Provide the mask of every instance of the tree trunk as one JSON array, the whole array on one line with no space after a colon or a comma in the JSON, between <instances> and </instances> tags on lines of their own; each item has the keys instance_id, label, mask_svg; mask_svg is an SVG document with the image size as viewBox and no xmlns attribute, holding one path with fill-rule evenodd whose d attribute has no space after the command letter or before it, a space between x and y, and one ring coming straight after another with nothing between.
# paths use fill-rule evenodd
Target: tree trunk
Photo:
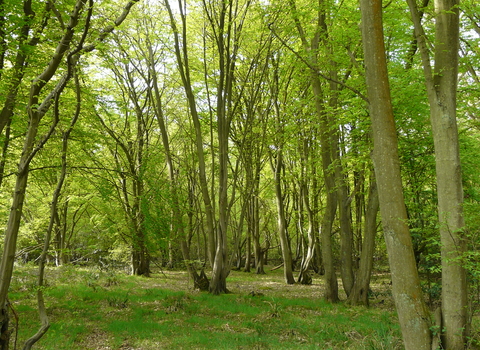
<instances>
[{"instance_id":1,"label":"tree trunk","mask_svg":"<svg viewBox=\"0 0 480 350\"><path fill-rule=\"evenodd\" d=\"M339 211L340 229L340 240L341 246L340 250L342 286L348 298L354 285L353 260L353 235L351 219L351 208L350 203L351 201L348 195L348 189L339 155L337 154L335 161L336 165L335 176L337 180L337 194ZM334 134L337 142L332 142L335 146L335 152L338 153L338 135Z\"/></svg>"},{"instance_id":2,"label":"tree trunk","mask_svg":"<svg viewBox=\"0 0 480 350\"><path fill-rule=\"evenodd\" d=\"M1 189L3 183L5 172L5 166L7 161L8 151L10 140L11 122L9 121L6 126L5 131L4 143L2 148L2 152L0 157L0 187Z\"/></svg>"},{"instance_id":3,"label":"tree trunk","mask_svg":"<svg viewBox=\"0 0 480 350\"><path fill-rule=\"evenodd\" d=\"M58 99L66 85L72 76L75 64L72 58L75 52L71 52L67 57L67 71L61 78L49 94L40 102L40 94L45 86L51 79L57 71L70 47L71 42L83 8L86 1L78 0L70 16L70 20L58 44L55 52L48 64L39 76L32 81L27 108L29 123L26 132L21 156L19 160L15 188L13 195L10 213L5 232L3 251L0 267L0 331L0 350L8 349L8 319L7 296L12 276L18 235L29 174L29 168L31 161L52 135L58 122L56 117L49 129L40 142L36 139L40 122L53 103L54 99ZM83 40L79 41L76 53L83 44ZM88 32L89 26L85 24L84 31ZM90 10L88 16L92 16Z\"/></svg>"},{"instance_id":4,"label":"tree trunk","mask_svg":"<svg viewBox=\"0 0 480 350\"><path fill-rule=\"evenodd\" d=\"M285 208L281 185L281 175L283 164L283 158L282 151L280 148L277 152L275 164L272 163L272 168L274 172L275 190L277 208L278 222L278 228L284 268L284 276L286 284L294 284L295 282L292 269L292 256L291 249L287 234L287 225L285 217Z\"/></svg>"},{"instance_id":5,"label":"tree trunk","mask_svg":"<svg viewBox=\"0 0 480 350\"><path fill-rule=\"evenodd\" d=\"M80 84L77 73L75 79L77 103L76 110L70 124L69 128L63 133L62 142L62 146L61 161L62 165L60 175L58 179L56 188L53 194L50 211L50 218L48 227L45 236L43 249L39 259L38 277L37 284L38 288L37 293L37 300L40 319L42 325L36 333L25 342L23 350L30 350L32 346L42 338L44 334L48 331L50 324L46 309L43 295L44 279L44 274L47 257L53 230L55 225L56 217L58 214L58 204L64 182L67 176L67 165L68 141L71 133L79 117L81 108L81 95ZM58 121L59 117L59 94L55 99L55 104L54 113Z\"/></svg>"},{"instance_id":6,"label":"tree trunk","mask_svg":"<svg viewBox=\"0 0 480 350\"><path fill-rule=\"evenodd\" d=\"M297 281L302 284L312 284L312 278L309 274L308 271L315 252L316 233L315 228L315 221L314 214L310 206L309 200L308 187L304 182L301 186L303 187L300 191L301 200L303 200L304 206L307 213L308 223L307 242L307 247L305 256L302 260L298 277Z\"/></svg>"},{"instance_id":7,"label":"tree trunk","mask_svg":"<svg viewBox=\"0 0 480 350\"><path fill-rule=\"evenodd\" d=\"M259 200L260 192L259 188L260 184L261 162L259 158L258 158L255 163L254 189L250 203L251 207L251 211L252 217L251 216L252 233L252 237L254 242L254 246L255 264L256 274L265 274L264 268L265 254L269 247L268 239L266 243L266 248L262 248L260 240L261 235L260 224L260 205Z\"/></svg>"},{"instance_id":8,"label":"tree trunk","mask_svg":"<svg viewBox=\"0 0 480 350\"><path fill-rule=\"evenodd\" d=\"M13 72L8 85L8 90L5 95L5 100L4 105L0 112L0 134L3 132L4 128L10 124L15 108L17 101L17 96L23 80L29 52L33 52L33 50L40 40L35 36L28 40L28 37L31 29L30 27L36 14L32 9L32 0L24 0L23 3L23 25L21 28L18 38L18 47L13 68ZM2 27L1 32L2 38L1 67L0 69L3 73L6 44L4 34L6 33L3 33L5 20L4 16L6 10L3 1L0 3L1 9ZM39 30L40 34L43 31Z\"/></svg>"},{"instance_id":9,"label":"tree trunk","mask_svg":"<svg viewBox=\"0 0 480 350\"><path fill-rule=\"evenodd\" d=\"M414 255L410 233L407 224L407 214L403 196L402 183L398 153L398 145L390 93L385 53L382 19L382 0L361 0L362 30L366 72L366 78L370 115L372 123L374 146L374 152L373 156L383 228L390 265L392 281L392 291L396 306L406 350L431 350L430 317L424 301Z\"/></svg>"},{"instance_id":10,"label":"tree trunk","mask_svg":"<svg viewBox=\"0 0 480 350\"><path fill-rule=\"evenodd\" d=\"M213 207L206 175L206 166L204 152L204 146L202 130L200 120L197 109L195 96L190 78L190 70L187 43L187 33L186 14L183 12L184 8L179 0L179 7L182 22L182 26L179 31L177 27L175 17L172 11L168 0L165 3L169 14L171 27L173 31L175 51L178 66L189 107L195 132L195 143L198 160L198 165L200 185L202 197L205 207L208 243L207 246L207 254L209 262L213 267L215 256L215 242L214 219ZM179 43L182 42L183 46Z\"/></svg>"},{"instance_id":11,"label":"tree trunk","mask_svg":"<svg viewBox=\"0 0 480 350\"><path fill-rule=\"evenodd\" d=\"M325 211L321 223L321 232L320 236L322 257L324 269L325 291L325 299L332 302L338 301L338 283L335 270L331 236L333 223L336 213L336 209L338 201L335 185L335 175L331 168L332 162L332 158L335 154L336 148L339 140L335 141L335 134L332 130L331 120L326 110L326 106L324 91L320 80L318 54L320 47L320 42L324 43L328 36L326 18L326 6L324 0L319 0L317 26L315 29L314 35L310 42L307 39L301 24L298 12L296 8L295 0L289 0L293 17L305 51L309 56L308 64L310 69L312 89L315 101L315 107L318 121L320 125L320 137L322 168L327 199Z\"/></svg>"},{"instance_id":12,"label":"tree trunk","mask_svg":"<svg viewBox=\"0 0 480 350\"><path fill-rule=\"evenodd\" d=\"M227 185L228 175L227 171L228 165L228 127L226 124L225 116L219 116L218 124L219 134L219 166L220 170L219 179L219 201L218 203L219 215L216 240L216 250L214 263L212 271L212 277L210 283L209 292L216 295L228 292L226 284L226 279L229 273L230 269L228 262L227 248L228 238L227 234L228 222L228 190Z\"/></svg>"},{"instance_id":13,"label":"tree trunk","mask_svg":"<svg viewBox=\"0 0 480 350\"><path fill-rule=\"evenodd\" d=\"M377 215L379 208L379 203L376 182L372 181L369 192L368 203L365 214L364 233L359 266L356 276L355 282L348 300L351 305L369 305L368 293L370 288L370 280L373 264L373 257L375 246L375 241L377 226Z\"/></svg>"},{"instance_id":14,"label":"tree trunk","mask_svg":"<svg viewBox=\"0 0 480 350\"><path fill-rule=\"evenodd\" d=\"M332 164L334 164L335 173L334 174L335 178L340 226L340 253L342 286L348 298L354 283L353 260L353 235L351 219L351 209L348 184L342 163L339 144L340 138L340 128L335 121L332 112L330 112L324 117L327 118L331 149ZM338 103L338 97L339 89L338 85L335 81L339 81L335 61L330 60L331 69L329 75L332 80L329 82L330 90L330 94L329 105L330 111L334 111L341 108ZM327 41L323 40L326 51L332 53L331 45L326 45ZM324 30L327 34L326 24Z\"/></svg>"},{"instance_id":15,"label":"tree trunk","mask_svg":"<svg viewBox=\"0 0 480 350\"><path fill-rule=\"evenodd\" d=\"M415 29L416 38L423 62L425 79L430 109L430 119L432 127L435 151L438 204L438 211L441 245L442 279L442 320L445 333L442 339L444 347L450 350L465 349L467 332L469 325L467 321L467 290L466 271L462 264L462 258L466 250L466 238L464 234L465 223L463 216L463 194L457 123L456 118L456 98L458 71L459 29L459 0L435 0L435 67L432 73L430 56L425 40L425 35L421 22L421 16L418 11L416 1L408 0Z\"/></svg>"},{"instance_id":16,"label":"tree trunk","mask_svg":"<svg viewBox=\"0 0 480 350\"><path fill-rule=\"evenodd\" d=\"M251 232L247 231L246 246L245 258L245 262L244 271L246 272L250 272L251 268L251 263L252 243L251 245L252 236Z\"/></svg>"},{"instance_id":17,"label":"tree trunk","mask_svg":"<svg viewBox=\"0 0 480 350\"><path fill-rule=\"evenodd\" d=\"M330 130L331 126L325 108L323 98L323 91L318 74L312 71L312 86L315 98L316 109L321 128L320 135L322 167L326 193L326 205L321 224L321 231L320 238L321 242L322 260L324 268L325 292L324 296L326 300L333 302L339 301L338 292L338 285L337 276L335 270L332 243L332 228L335 217L338 200L335 188L335 177L331 169L332 159Z\"/></svg>"},{"instance_id":18,"label":"tree trunk","mask_svg":"<svg viewBox=\"0 0 480 350\"><path fill-rule=\"evenodd\" d=\"M23 155L18 170L15 189L12 202L10 214L5 233L5 237L3 249L3 253L0 268L0 274L2 278L0 285L0 323L1 327L0 346L0 350L8 350L10 334L8 332L8 326L9 318L8 314L7 297L9 287L13 272L13 265L15 257L16 245L22 212L29 172L28 163L25 158ZM31 138L33 130L29 130L24 146L24 151L32 146L34 140ZM35 135L37 126L31 123L30 128L34 128Z\"/></svg>"}]
</instances>

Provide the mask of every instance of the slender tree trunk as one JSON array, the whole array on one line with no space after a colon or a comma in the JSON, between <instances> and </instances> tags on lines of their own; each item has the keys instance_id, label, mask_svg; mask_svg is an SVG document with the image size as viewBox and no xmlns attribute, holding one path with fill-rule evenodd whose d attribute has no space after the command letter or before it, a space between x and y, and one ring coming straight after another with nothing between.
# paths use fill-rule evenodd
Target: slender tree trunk
<instances>
[{"instance_id":1,"label":"slender tree trunk","mask_svg":"<svg viewBox=\"0 0 480 350\"><path fill-rule=\"evenodd\" d=\"M274 178L274 185L276 198L278 231L282 253L284 268L284 276L286 284L294 284L295 282L292 265L293 262L291 249L287 231L287 223L285 215L285 208L284 195L282 189L282 173L284 166L283 157L284 133L284 127L282 123L281 112L279 98L279 72L278 68L279 60L272 59L272 63L274 67L273 76L273 80L271 88L272 97L276 116L276 151L274 157L272 149L270 152L270 162Z\"/></svg>"},{"instance_id":2,"label":"slender tree trunk","mask_svg":"<svg viewBox=\"0 0 480 350\"><path fill-rule=\"evenodd\" d=\"M347 296L349 296L353 287L355 280L353 270L353 235L351 219L351 208L350 203L351 201L348 194L348 189L339 155L337 154L335 161L336 165L335 174L337 185L337 190L340 226L340 236L341 250L340 254L341 264L341 273L343 288ZM338 135L335 135L337 142L333 142L336 150L335 152L338 153Z\"/></svg>"},{"instance_id":3,"label":"slender tree trunk","mask_svg":"<svg viewBox=\"0 0 480 350\"><path fill-rule=\"evenodd\" d=\"M315 101L315 105L317 116L320 126L320 137L322 168L327 195L326 206L321 225L321 232L320 236L322 257L324 269L325 291L325 299L332 302L338 301L338 283L335 270L331 236L333 223L335 217L338 200L335 185L335 175L331 168L332 162L332 158L335 154L335 146L338 142L338 139L333 145L334 138L331 121L325 107L326 105L324 90L320 81L318 55L321 42L325 43L328 36L326 18L326 6L324 0L319 0L318 5L318 13L317 26L313 37L310 42L307 39L301 23L296 7L295 0L289 0L297 30L300 36L305 51L310 56L308 61L311 72L311 83Z\"/></svg>"},{"instance_id":4,"label":"slender tree trunk","mask_svg":"<svg viewBox=\"0 0 480 350\"><path fill-rule=\"evenodd\" d=\"M389 86L384 43L382 16L382 0L361 0L362 32L366 72L366 79L370 113L372 123L374 146L374 152L373 156L383 228L390 266L392 281L392 291L395 302L406 350L431 350L430 317L424 301L414 255L411 237L407 223L407 214L403 196L402 183L398 153L398 145Z\"/></svg>"},{"instance_id":5,"label":"slender tree trunk","mask_svg":"<svg viewBox=\"0 0 480 350\"><path fill-rule=\"evenodd\" d=\"M365 215L364 230L364 234L360 258L359 268L356 274L355 282L350 295L349 294L348 302L353 305L369 305L368 293L370 288L370 280L373 264L373 257L375 246L375 240L377 228L377 215L379 208L379 203L376 182L372 181L369 192L368 198L368 202Z\"/></svg>"},{"instance_id":6,"label":"slender tree trunk","mask_svg":"<svg viewBox=\"0 0 480 350\"><path fill-rule=\"evenodd\" d=\"M256 274L265 274L264 266L265 258L265 254L269 247L269 241L267 240L265 248L262 248L260 240L260 217L259 194L259 183L257 180L256 184L255 193L252 199L252 203L253 225L252 230L254 242L255 264ZM260 164L257 165L260 167Z\"/></svg>"},{"instance_id":7,"label":"slender tree trunk","mask_svg":"<svg viewBox=\"0 0 480 350\"><path fill-rule=\"evenodd\" d=\"M325 299L332 302L339 301L337 276L335 270L332 243L332 228L335 217L338 200L335 188L335 177L331 169L332 159L330 131L331 126L329 122L327 114L324 107L323 94L323 90L318 75L312 72L312 85L314 93L317 113L319 117L321 130L320 132L321 154L323 175L325 183L326 197L326 205L321 224L321 232L320 236L321 244L322 258L324 269L325 291Z\"/></svg>"},{"instance_id":8,"label":"slender tree trunk","mask_svg":"<svg viewBox=\"0 0 480 350\"><path fill-rule=\"evenodd\" d=\"M58 44L55 52L47 66L42 72L32 83L30 87L30 93L27 108L29 123L25 136L22 152L19 161L15 189L13 195L11 208L5 234L2 258L0 264L0 331L0 350L8 349L9 338L8 329L8 320L7 297L12 276L18 235L29 174L29 167L32 160L54 132L58 119L54 120L49 130L39 143L36 139L40 122L45 114L50 108L53 102L62 92L72 75L75 64L72 58L79 50L83 44L84 37L79 43L76 50L67 55L67 71L40 104L40 94L45 86L57 71L70 47L75 28L78 24L80 15L85 4L84 0L78 0L74 9L70 16L70 20ZM86 24L84 29L86 34L90 26ZM91 11L89 11L88 19L91 15Z\"/></svg>"},{"instance_id":9,"label":"slender tree trunk","mask_svg":"<svg viewBox=\"0 0 480 350\"><path fill-rule=\"evenodd\" d=\"M195 96L190 78L190 70L187 43L187 27L185 10L181 1L178 2L182 23L180 30L177 27L176 21L168 0L164 0L169 14L171 26L173 31L175 51L178 66L189 107L195 132L195 139L196 153L198 160L200 188L205 208L208 241L207 248L207 254L209 262L213 267L216 251L216 242L214 226L214 213L206 173L206 165L204 153L204 146L202 130L200 120L197 109Z\"/></svg>"},{"instance_id":10,"label":"slender tree trunk","mask_svg":"<svg viewBox=\"0 0 480 350\"><path fill-rule=\"evenodd\" d=\"M331 111L326 116L328 118L330 141L332 156L332 162L335 170L334 174L335 178L338 206L338 213L340 224L340 253L342 286L348 298L354 283L353 260L353 235L351 219L351 209L348 184L342 163L339 143L341 132L340 128L334 117ZM337 83L329 81L330 91L329 107L332 112L339 109L338 98L339 89ZM330 60L330 64L332 68L329 73L330 78L335 81L339 80L335 61ZM327 40L322 40L325 46L325 50L332 54L332 48L329 43L327 47ZM326 27L323 32L327 33Z\"/></svg>"},{"instance_id":11,"label":"slender tree trunk","mask_svg":"<svg viewBox=\"0 0 480 350\"><path fill-rule=\"evenodd\" d=\"M0 161L0 189L2 186L4 177L6 161L7 161L8 150L10 139L10 122L8 122L5 129L5 134Z\"/></svg>"},{"instance_id":12,"label":"slender tree trunk","mask_svg":"<svg viewBox=\"0 0 480 350\"><path fill-rule=\"evenodd\" d=\"M33 345L41 339L48 330L50 326L50 324L46 309L43 295L44 277L45 266L53 230L55 225L55 219L57 215L58 205L59 200L67 174L67 165L68 141L71 133L79 117L81 108L81 98L80 85L78 75L75 75L77 106L69 127L63 134L62 141L62 150L61 159L62 165L60 174L55 191L54 191L51 204L49 225L45 236L43 249L39 259L39 270L37 283L38 287L37 294L37 300L40 319L42 324L37 333L35 334L26 341L22 350L30 350ZM57 120L59 117L59 97L57 94L55 101L55 107L54 111Z\"/></svg>"},{"instance_id":13,"label":"slender tree trunk","mask_svg":"<svg viewBox=\"0 0 480 350\"><path fill-rule=\"evenodd\" d=\"M28 37L31 29L30 26L36 13L32 10L32 0L23 0L23 6L24 14L23 21L23 25L20 31L18 39L18 47L13 68L13 72L8 85L8 90L5 96L5 100L4 105L0 112L0 135L4 129L10 122L13 115L16 104L17 96L24 77L25 68L27 65L28 52L34 48L39 43L39 37L34 37L28 40ZM2 36L6 33L2 33L1 56L1 67L3 68L5 54L6 44L4 36ZM2 15L1 19L4 24L4 19L3 15L5 10L3 0L1 6ZM43 29L42 27L38 32L38 34L42 33ZM25 48L29 46L28 50Z\"/></svg>"},{"instance_id":14,"label":"slender tree trunk","mask_svg":"<svg viewBox=\"0 0 480 350\"><path fill-rule=\"evenodd\" d=\"M275 189L277 209L277 225L284 268L284 276L286 284L294 284L295 282L293 275L293 263L291 247L287 229L288 226L285 215L285 204L283 196L281 174L282 173L283 161L282 151L281 150L277 152L275 164L274 166L272 162L272 168L274 172Z\"/></svg>"},{"instance_id":15,"label":"slender tree trunk","mask_svg":"<svg viewBox=\"0 0 480 350\"><path fill-rule=\"evenodd\" d=\"M277 152L275 164L272 163L272 168L274 172L275 190L277 207L278 221L278 230L280 241L284 266L284 276L286 284L294 284L295 282L292 269L292 256L291 249L287 234L287 225L285 217L285 208L281 184L281 175L283 164L283 158L282 151L280 148Z\"/></svg>"},{"instance_id":16,"label":"slender tree trunk","mask_svg":"<svg viewBox=\"0 0 480 350\"><path fill-rule=\"evenodd\" d=\"M140 108L137 100L133 100L136 106L137 128L137 151L136 157L132 157L131 159L135 159L134 167L131 167L133 176L133 194L134 200L132 216L135 227L134 234L135 234L134 243L134 251L133 258L137 261L134 261L134 274L149 277L150 275L150 255L148 249L148 245L145 226L145 217L143 209L142 202L144 199L144 189L143 170L144 166L143 156L146 134L147 132L144 127L143 117L143 113Z\"/></svg>"},{"instance_id":17,"label":"slender tree trunk","mask_svg":"<svg viewBox=\"0 0 480 350\"><path fill-rule=\"evenodd\" d=\"M251 261L252 255L251 257L252 249L252 243L251 245L252 238L252 234L248 229L247 232L246 245L245 260L245 264L244 271L246 272L250 272L251 268Z\"/></svg>"},{"instance_id":18,"label":"slender tree trunk","mask_svg":"<svg viewBox=\"0 0 480 350\"><path fill-rule=\"evenodd\" d=\"M154 90L154 102L157 120L160 129L165 155L168 173L168 178L171 185L172 201L172 229L178 232L178 236L183 257L187 270L193 281L194 285L201 286L200 276L197 272L194 265L191 260L190 255L190 248L188 244L183 222L183 216L178 198L179 184L175 172L171 148L170 147L170 140L163 111L163 107L156 70L154 64L155 61L152 47L149 42L148 50L149 54L150 70L152 78L152 82ZM172 264L171 249L171 241L169 244L169 263ZM191 217L189 221L193 221Z\"/></svg>"},{"instance_id":19,"label":"slender tree trunk","mask_svg":"<svg viewBox=\"0 0 480 350\"><path fill-rule=\"evenodd\" d=\"M300 186L304 187L300 191L301 200L302 200L306 211L308 220L307 245L305 257L302 260L298 277L298 282L302 284L312 284L312 279L308 272L312 260L315 252L315 247L316 237L314 227L315 229L315 221L314 214L310 206L310 197L308 191L308 186L304 183Z\"/></svg>"}]
</instances>

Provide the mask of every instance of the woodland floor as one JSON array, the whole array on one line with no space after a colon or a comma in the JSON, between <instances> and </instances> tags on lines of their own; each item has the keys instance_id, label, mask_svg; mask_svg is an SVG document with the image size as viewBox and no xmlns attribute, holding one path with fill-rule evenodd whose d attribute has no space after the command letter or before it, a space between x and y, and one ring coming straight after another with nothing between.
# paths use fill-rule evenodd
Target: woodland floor
<instances>
[{"instance_id":1,"label":"woodland floor","mask_svg":"<svg viewBox=\"0 0 480 350\"><path fill-rule=\"evenodd\" d=\"M35 345L34 349L61 350L90 350L216 349L403 349L397 320L392 301L388 274L375 274L372 279L371 308L346 306L342 303L330 304L322 300L322 276L314 276L312 285L286 285L283 281L283 271L266 269L267 275L232 271L226 282L231 294L216 296L193 290L192 283L184 271L156 271L151 278L135 277L116 272L66 266L59 268L51 268L46 272L47 286L44 291L51 327L45 336ZM18 316L17 348L21 348L25 340L36 332L40 324L37 312L35 279L37 272L34 267L21 267L16 270L12 283L10 296L12 305Z\"/></svg>"}]
</instances>

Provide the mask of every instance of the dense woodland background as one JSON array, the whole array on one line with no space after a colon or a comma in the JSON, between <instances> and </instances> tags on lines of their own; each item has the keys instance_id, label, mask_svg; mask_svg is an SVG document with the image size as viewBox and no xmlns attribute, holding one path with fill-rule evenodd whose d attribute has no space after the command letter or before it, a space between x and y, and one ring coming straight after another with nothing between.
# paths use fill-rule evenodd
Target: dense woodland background
<instances>
[{"instance_id":1,"label":"dense woodland background","mask_svg":"<svg viewBox=\"0 0 480 350\"><path fill-rule=\"evenodd\" d=\"M0 0L0 107L1 147L0 174L0 220L6 228L0 301L5 302L14 259L18 264L95 265L149 276L153 266L188 269L196 287L218 294L228 292L228 275L230 268L264 274L264 265L283 265L286 283L311 283L313 273L325 275L326 300L338 301L338 288L342 288L352 304L367 304L371 270L388 266L372 158L371 100L367 92L360 9L357 1L250 0L156 1L129 2L125 8L116 1L32 1ZM411 13L406 1L392 0L382 4L384 39L404 198L413 251L424 299L433 313L442 298L440 222L437 206L437 176L428 92L420 46L415 38ZM468 295L468 324L480 305L479 257L480 229L480 125L479 121L480 9L475 0L464 0L444 13L459 13L459 51L456 109L464 200L463 204L462 250L451 260L465 271L468 286L462 287ZM432 0L417 3L428 54L436 55L437 17Z\"/></svg>"}]
</instances>

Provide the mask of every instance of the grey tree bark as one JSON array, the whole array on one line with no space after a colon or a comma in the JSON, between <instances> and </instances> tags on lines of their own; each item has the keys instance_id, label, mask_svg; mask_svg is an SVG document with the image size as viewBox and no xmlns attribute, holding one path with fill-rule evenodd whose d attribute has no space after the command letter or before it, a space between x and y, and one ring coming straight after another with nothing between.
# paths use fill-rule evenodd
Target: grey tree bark
<instances>
[{"instance_id":1,"label":"grey tree bark","mask_svg":"<svg viewBox=\"0 0 480 350\"><path fill-rule=\"evenodd\" d=\"M442 283L442 322L441 329L445 329L442 339L443 346L448 349L456 350L465 349L468 325L467 318L467 290L466 271L462 264L462 257L466 250L466 238L464 234L463 197L462 177L459 150L458 130L456 116L459 38L459 0L435 0L435 31L434 68L431 67L431 61L425 38L425 34L421 22L421 17L415 1L407 0L409 5L415 29L415 35L422 58L425 80L430 108L430 117L434 141L438 199L438 215L441 245Z\"/></svg>"},{"instance_id":2,"label":"grey tree bark","mask_svg":"<svg viewBox=\"0 0 480 350\"><path fill-rule=\"evenodd\" d=\"M37 293L37 301L41 325L38 332L25 341L23 350L30 350L34 344L40 340L48 330L50 326L49 318L48 317L43 294L45 265L53 230L56 223L57 208L63 185L67 176L67 166L68 142L72 131L79 117L81 109L81 95L80 84L78 74L75 74L76 96L77 103L75 111L68 128L63 134L62 139L61 168L60 175L58 179L56 188L52 196L49 225L45 236L43 249L39 259L39 263L37 284L38 288ZM59 120L59 102L60 94L55 97L54 115L56 120ZM70 70L75 69L73 62L71 62ZM90 14L91 17L91 9Z\"/></svg>"},{"instance_id":3,"label":"grey tree bark","mask_svg":"<svg viewBox=\"0 0 480 350\"><path fill-rule=\"evenodd\" d=\"M0 350L7 350L9 346L7 295L12 276L18 235L28 181L29 167L32 160L54 132L56 124L54 120L48 132L38 141L37 137L39 124L55 100L61 93L71 77L77 54L94 50L97 44L123 22L133 6L138 0L132 0L127 3L119 17L115 20L114 24L102 31L96 42L84 48L84 42L88 33L92 5L84 21L83 32L75 48L71 50L71 44L87 0L78 0L69 16L69 22L63 27L64 33L60 39L52 57L40 75L32 81L27 106L27 111L29 122L26 132L21 156L20 156L16 178L15 190L13 194L11 209L5 232L5 238L2 257L0 264ZM67 52L67 71L40 104L40 94L59 68ZM24 2L27 7L31 5L30 1ZM25 14L32 14L31 11Z\"/></svg>"},{"instance_id":4,"label":"grey tree bark","mask_svg":"<svg viewBox=\"0 0 480 350\"><path fill-rule=\"evenodd\" d=\"M371 275L373 264L373 257L375 246L375 240L377 229L377 215L379 208L379 204L377 186L374 180L372 180L370 186L364 224L364 234L360 258L359 267L357 271L355 281L351 293L348 298L348 302L352 305L362 305L369 306L369 301L368 295Z\"/></svg>"},{"instance_id":5,"label":"grey tree bark","mask_svg":"<svg viewBox=\"0 0 480 350\"><path fill-rule=\"evenodd\" d=\"M276 121L275 136L275 152L270 149L270 160L272 171L274 175L274 182L277 212L278 231L282 253L284 269L284 276L286 284L294 284L295 280L293 275L292 254L287 229L287 223L285 215L285 210L284 195L282 189L282 173L284 170L283 151L284 143L284 129L282 119L279 97L279 87L278 64L278 60L272 60L274 67L273 80L271 90L274 101L273 101L275 112Z\"/></svg>"},{"instance_id":6,"label":"grey tree bark","mask_svg":"<svg viewBox=\"0 0 480 350\"><path fill-rule=\"evenodd\" d=\"M204 153L204 140L200 120L197 109L195 96L190 77L190 68L188 50L186 15L184 5L181 0L178 1L182 25L179 30L177 23L170 5L169 0L164 0L169 14L170 22L174 37L174 45L178 68L181 77L194 127L195 133L195 143L198 160L200 188L205 208L208 241L207 248L207 254L209 262L213 267L216 251L216 237L214 227L214 214L211 196L206 174L206 165Z\"/></svg>"},{"instance_id":7,"label":"grey tree bark","mask_svg":"<svg viewBox=\"0 0 480 350\"><path fill-rule=\"evenodd\" d=\"M361 0L362 33L370 116L372 123L374 146L373 158L378 189L381 217L391 272L392 282L392 291L398 315L406 350L431 350L430 316L424 301L414 255L412 241L407 223L407 214L403 196L402 183L398 153L398 145L390 93L384 43L382 16L382 0Z\"/></svg>"}]
</instances>

